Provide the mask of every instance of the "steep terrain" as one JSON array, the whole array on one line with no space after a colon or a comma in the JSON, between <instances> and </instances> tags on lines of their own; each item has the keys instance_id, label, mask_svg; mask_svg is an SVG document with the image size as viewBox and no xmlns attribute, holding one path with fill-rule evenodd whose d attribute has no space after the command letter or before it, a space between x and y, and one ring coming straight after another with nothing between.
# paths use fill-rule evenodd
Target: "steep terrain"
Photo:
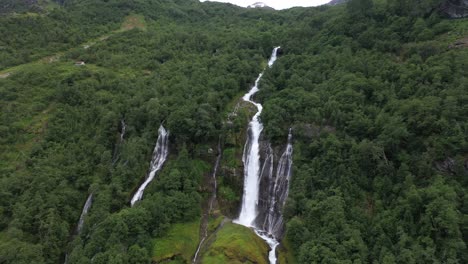
<instances>
[{"instance_id":1,"label":"steep terrain","mask_svg":"<svg viewBox=\"0 0 468 264\"><path fill-rule=\"evenodd\" d=\"M259 141L260 179L254 227L270 233L281 243L275 253L279 263L468 263L468 150L467 123L468 22L466 18L448 19L440 10L442 1L350 0L348 4L278 11L188 0L130 1L72 0L62 5L47 1L5 1L0 20L0 263L268 263L269 246L250 228L233 223L239 216L245 194L243 153L248 137L248 125L259 108L241 99L253 86L258 73L266 69L251 100L263 106L259 120L263 127ZM161 134L168 136L163 163L151 162L158 152L153 150ZM273 48L279 46L277 63L269 69L267 62ZM465 1L451 1L455 14L463 14ZM146 181L142 195L132 202L132 198ZM160 164L152 180L150 164ZM281 169L292 163L290 174Z\"/></svg>"}]
</instances>

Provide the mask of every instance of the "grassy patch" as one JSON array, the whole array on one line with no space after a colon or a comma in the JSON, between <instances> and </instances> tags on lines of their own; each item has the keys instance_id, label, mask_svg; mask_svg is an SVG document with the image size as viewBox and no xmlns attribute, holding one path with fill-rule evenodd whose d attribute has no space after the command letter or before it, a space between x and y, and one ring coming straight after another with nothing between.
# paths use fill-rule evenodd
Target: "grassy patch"
<instances>
[{"instance_id":1,"label":"grassy patch","mask_svg":"<svg viewBox=\"0 0 468 264\"><path fill-rule=\"evenodd\" d=\"M199 231L200 221L198 220L190 223L183 223L175 224L170 228L168 232L164 237L155 239L154 241L153 260L158 263L161 261L172 259L171 263L190 263L193 256L197 248L199 240Z\"/></svg>"},{"instance_id":2,"label":"grassy patch","mask_svg":"<svg viewBox=\"0 0 468 264\"><path fill-rule=\"evenodd\" d=\"M146 30L146 22L144 16L135 14L133 14L126 17L125 18L121 26L121 31L125 31L137 28L141 30Z\"/></svg>"},{"instance_id":3,"label":"grassy patch","mask_svg":"<svg viewBox=\"0 0 468 264\"><path fill-rule=\"evenodd\" d=\"M243 226L230 223L226 223L220 231L215 235L216 237L214 241L203 255L201 263L207 264L230 263L251 263L264 264L268 263L267 259L268 247L264 241L260 238L250 229Z\"/></svg>"}]
</instances>

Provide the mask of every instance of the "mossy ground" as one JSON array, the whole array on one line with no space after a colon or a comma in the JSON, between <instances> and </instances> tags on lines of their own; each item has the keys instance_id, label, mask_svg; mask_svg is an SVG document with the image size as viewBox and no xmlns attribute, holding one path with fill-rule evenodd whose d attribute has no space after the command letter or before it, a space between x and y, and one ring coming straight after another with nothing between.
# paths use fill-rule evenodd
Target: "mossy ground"
<instances>
[{"instance_id":1,"label":"mossy ground","mask_svg":"<svg viewBox=\"0 0 468 264\"><path fill-rule=\"evenodd\" d=\"M266 257L268 254L268 245L249 228L239 225L231 223L226 223L215 235L214 241L207 249L202 256L201 263L208 264L231 263L251 263L264 264L268 263Z\"/></svg>"},{"instance_id":2,"label":"mossy ground","mask_svg":"<svg viewBox=\"0 0 468 264\"><path fill-rule=\"evenodd\" d=\"M197 248L199 240L199 232L200 220L193 221L195 222L174 224L169 230L165 236L154 240L153 257L153 261L158 263L162 262L167 263L191 263L191 260Z\"/></svg>"},{"instance_id":3,"label":"mossy ground","mask_svg":"<svg viewBox=\"0 0 468 264\"><path fill-rule=\"evenodd\" d=\"M216 231L216 230L222 223L225 218L224 216L220 215L218 216L210 216L210 217L208 225L208 233L211 234Z\"/></svg>"},{"instance_id":4,"label":"mossy ground","mask_svg":"<svg viewBox=\"0 0 468 264\"><path fill-rule=\"evenodd\" d=\"M288 238L284 238L281 242L281 244L278 248L278 252L277 250L278 256L278 263L281 264L290 264L297 263L297 262L295 258L293 248L292 249L290 242L286 239Z\"/></svg>"}]
</instances>

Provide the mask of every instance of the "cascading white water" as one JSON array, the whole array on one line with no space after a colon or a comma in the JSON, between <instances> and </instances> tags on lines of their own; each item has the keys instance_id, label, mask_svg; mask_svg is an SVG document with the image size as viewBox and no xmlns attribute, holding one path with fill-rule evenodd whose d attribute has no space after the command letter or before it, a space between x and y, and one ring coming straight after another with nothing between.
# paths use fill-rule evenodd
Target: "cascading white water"
<instances>
[{"instance_id":1,"label":"cascading white water","mask_svg":"<svg viewBox=\"0 0 468 264\"><path fill-rule=\"evenodd\" d=\"M120 142L123 142L126 131L126 124L124 119L122 119L121 122L121 129L120 138Z\"/></svg>"},{"instance_id":2,"label":"cascading white water","mask_svg":"<svg viewBox=\"0 0 468 264\"><path fill-rule=\"evenodd\" d=\"M251 103L256 106L257 112L249 123L248 136L244 149L243 157L244 169L244 191L241 210L239 217L234 222L245 226L254 228L257 234L267 242L271 248L269 255L270 264L276 264L276 246L279 244L274 237L270 236L255 225L255 219L257 218L258 212L259 187L260 183L260 151L259 141L260 135L263 129L263 126L259 118L263 109L262 105L253 101L253 95L259 91L259 83L263 75L263 71L259 75L255 82L255 84L248 93L243 96L243 100ZM280 47L276 47L273 51L270 59L267 66L272 67L277 58L277 52Z\"/></svg>"},{"instance_id":3,"label":"cascading white water","mask_svg":"<svg viewBox=\"0 0 468 264\"><path fill-rule=\"evenodd\" d=\"M273 189L270 190L268 212L262 227L265 230L272 236L277 237L281 235L283 230L284 223L283 222L283 217L281 211L285 204L288 195L289 189L289 183L291 178L292 158L293 147L292 144L292 133L291 128L288 135L288 140L286 148L279 160Z\"/></svg>"},{"instance_id":4,"label":"cascading white water","mask_svg":"<svg viewBox=\"0 0 468 264\"><path fill-rule=\"evenodd\" d=\"M120 138L117 144L115 145L114 150L112 161L112 164L115 165L119 159L120 157L120 152L123 144L126 131L126 124L124 119L121 119L120 124Z\"/></svg>"},{"instance_id":5,"label":"cascading white water","mask_svg":"<svg viewBox=\"0 0 468 264\"><path fill-rule=\"evenodd\" d=\"M150 172L148 176L144 182L139 188L131 200L131 206L133 206L137 201L141 200L145 189L149 183L153 180L156 174L162 167L167 157L168 153L168 142L169 132L165 130L165 128L161 125L158 131L159 134L155 148L154 148L152 160L150 164Z\"/></svg>"},{"instance_id":6,"label":"cascading white water","mask_svg":"<svg viewBox=\"0 0 468 264\"><path fill-rule=\"evenodd\" d=\"M93 196L92 192L88 197L82 210L76 230L77 235L78 234L80 233L84 223L84 219L88 212L92 204Z\"/></svg>"},{"instance_id":7,"label":"cascading white water","mask_svg":"<svg viewBox=\"0 0 468 264\"><path fill-rule=\"evenodd\" d=\"M259 118L263 108L261 104L253 101L252 96L259 91L259 83L263 75L263 71L259 75L255 82L255 84L248 93L243 96L243 100L251 103L255 105L257 109L257 113L253 116L252 120L249 124L249 129L248 138L244 148L243 160L244 166L244 191L241 212L236 222L245 226L253 226L253 223L257 215L257 209L259 189L260 156L259 153L259 141L260 135L263 129L263 126ZM272 67L277 58L277 52L280 47L276 47L273 51L270 59L268 63L268 67Z\"/></svg>"},{"instance_id":8,"label":"cascading white water","mask_svg":"<svg viewBox=\"0 0 468 264\"><path fill-rule=\"evenodd\" d=\"M80 234L84 224L85 217L87 214L89 210L92 205L93 199L93 195L91 192L88 197L83 207L82 212L79 219L76 229L76 233L71 236L72 239L73 237L73 236L77 234L78 235ZM64 262L64 264L67 264L68 262L68 253L69 252L65 251Z\"/></svg>"},{"instance_id":9,"label":"cascading white water","mask_svg":"<svg viewBox=\"0 0 468 264\"><path fill-rule=\"evenodd\" d=\"M251 98L258 90L258 84L262 77L263 73L261 73L256 80L254 86L242 99L255 105L258 110L249 124L248 137L244 149L243 157L244 169L244 191L241 211L238 219L238 223L247 226L253 226L253 223L257 215L257 208L259 188L258 184L260 168L259 139L263 126L259 119L259 117L262 111L262 105L251 100Z\"/></svg>"}]
</instances>

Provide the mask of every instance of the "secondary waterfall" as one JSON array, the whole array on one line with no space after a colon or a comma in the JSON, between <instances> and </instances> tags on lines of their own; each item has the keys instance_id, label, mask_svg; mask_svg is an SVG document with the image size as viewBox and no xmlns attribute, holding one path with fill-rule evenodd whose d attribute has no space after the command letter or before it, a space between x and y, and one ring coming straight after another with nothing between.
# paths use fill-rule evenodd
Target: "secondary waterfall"
<instances>
[{"instance_id":1,"label":"secondary waterfall","mask_svg":"<svg viewBox=\"0 0 468 264\"><path fill-rule=\"evenodd\" d=\"M211 214L213 210L214 202L216 201L217 195L217 177L216 177L222 155L221 142L221 137L219 137L217 150L218 152L214 167L213 172L211 176L212 192L212 194L208 202L209 206L208 210L204 213L202 221L205 221L205 226L202 222L203 232L203 235L201 240L200 241L193 259L192 258L192 263L194 264L198 262L199 261L198 259L200 251L204 243L208 236L208 218Z\"/></svg>"},{"instance_id":2,"label":"secondary waterfall","mask_svg":"<svg viewBox=\"0 0 468 264\"><path fill-rule=\"evenodd\" d=\"M124 119L122 119L121 122L121 127L120 138L120 142L123 142L126 131L126 124Z\"/></svg>"},{"instance_id":3,"label":"secondary waterfall","mask_svg":"<svg viewBox=\"0 0 468 264\"><path fill-rule=\"evenodd\" d=\"M276 172L276 176L273 183L273 181L270 176L267 201L267 205L265 209L265 215L266 215L261 227L265 231L272 236L277 238L282 236L284 227L283 217L281 212L285 204L289 189L289 183L291 178L292 158L293 149L292 142L292 132L290 128L288 136L288 142L285 150L279 159Z\"/></svg>"},{"instance_id":4,"label":"secondary waterfall","mask_svg":"<svg viewBox=\"0 0 468 264\"><path fill-rule=\"evenodd\" d=\"M88 213L89 210L92 205L93 199L93 195L91 192L88 197L83 208L74 234L73 234L69 237L70 241L74 236L74 235L78 235L80 234L84 224L85 217ZM68 262L68 250L65 251L64 260L64 264L67 264Z\"/></svg>"},{"instance_id":5,"label":"secondary waterfall","mask_svg":"<svg viewBox=\"0 0 468 264\"><path fill-rule=\"evenodd\" d=\"M112 161L112 164L115 165L119 159L122 146L124 142L124 138L126 133L126 124L124 119L121 119L120 124L120 137L118 143L115 145L114 150Z\"/></svg>"},{"instance_id":6,"label":"secondary waterfall","mask_svg":"<svg viewBox=\"0 0 468 264\"><path fill-rule=\"evenodd\" d=\"M152 159L150 165L150 171L148 176L144 182L139 188L131 200L131 206L133 206L137 201L141 200L145 189L149 183L153 180L156 174L162 167L167 157L168 153L168 142L169 132L165 130L165 128L161 125L158 131L159 134L156 145L154 149Z\"/></svg>"},{"instance_id":7,"label":"secondary waterfall","mask_svg":"<svg viewBox=\"0 0 468 264\"><path fill-rule=\"evenodd\" d=\"M84 219L88 212L92 204L93 198L93 194L91 193L88 197L82 210L76 230L77 235L78 234L80 233L84 223Z\"/></svg>"},{"instance_id":8,"label":"secondary waterfall","mask_svg":"<svg viewBox=\"0 0 468 264\"><path fill-rule=\"evenodd\" d=\"M256 106L257 112L253 117L249 124L247 141L244 147L243 159L244 167L244 191L241 210L239 217L234 222L254 229L256 233L268 243L271 249L269 253L269 260L271 264L275 264L277 260L276 257L276 248L279 243L273 234L270 234L266 231L261 229L262 227L257 226L256 221L258 214L259 195L260 183L260 177L261 173L260 169L261 165L260 158L260 143L259 141L263 126L259 118L263 109L262 105L253 101L253 95L259 91L259 83L263 75L263 71L259 75L255 82L255 84L248 93L243 96L243 100L251 103ZM273 51L270 59L267 66L272 67L277 58L277 52L280 47L276 47Z\"/></svg>"}]
</instances>

